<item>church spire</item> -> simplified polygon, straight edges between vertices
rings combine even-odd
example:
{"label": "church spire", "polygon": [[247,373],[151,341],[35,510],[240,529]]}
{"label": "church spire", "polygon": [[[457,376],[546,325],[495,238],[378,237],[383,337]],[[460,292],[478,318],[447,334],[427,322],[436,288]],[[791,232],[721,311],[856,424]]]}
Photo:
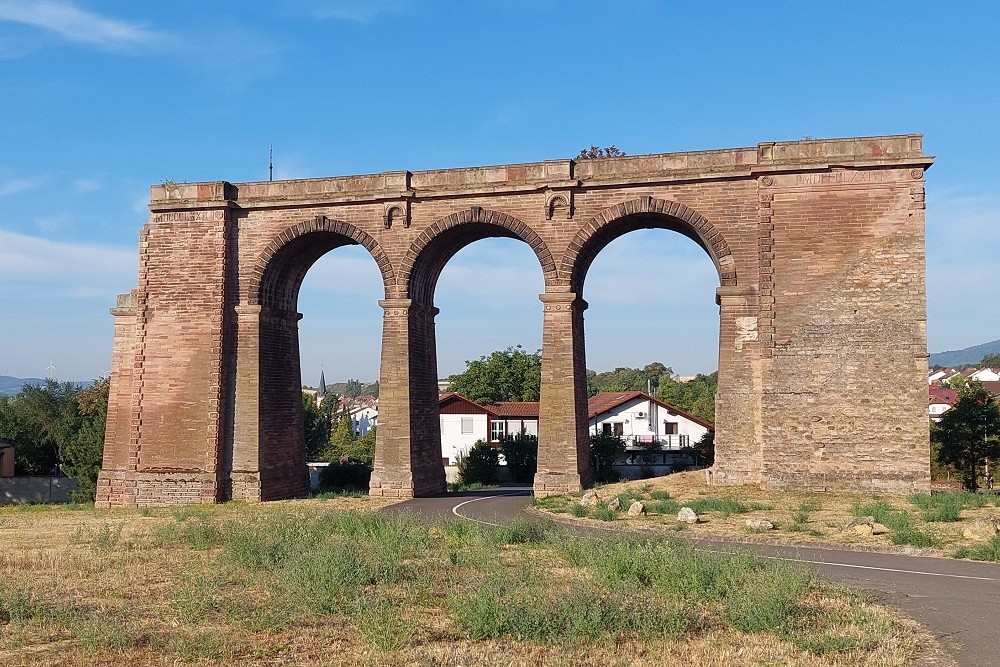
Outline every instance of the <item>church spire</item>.
{"label": "church spire", "polygon": [[321,373],[319,385],[317,393],[317,397],[320,401],[325,397],[326,393],[326,387],[324,370],[321,369]]}

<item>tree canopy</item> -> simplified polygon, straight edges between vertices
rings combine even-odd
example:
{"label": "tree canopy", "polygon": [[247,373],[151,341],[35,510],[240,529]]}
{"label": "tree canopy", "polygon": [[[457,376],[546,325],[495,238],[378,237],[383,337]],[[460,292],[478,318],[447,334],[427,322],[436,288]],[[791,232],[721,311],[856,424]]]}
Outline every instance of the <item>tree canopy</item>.
{"label": "tree canopy", "polygon": [[985,462],[986,458],[995,459],[1000,458],[1000,409],[992,395],[980,382],[972,381],[959,390],[958,400],[954,407],[945,412],[936,428],[932,430],[932,436],[938,446],[938,461],[951,465],[962,471],[966,488],[974,490],[978,487],[977,467]]}
{"label": "tree canopy", "polygon": [[60,383],[49,379],[44,386],[25,386],[17,396],[0,398],[0,436],[15,443],[15,472],[19,475],[46,475],[58,467],[68,475],[77,479],[79,485],[78,500],[93,499],[97,477],[102,461],[109,387],[109,380],[103,377],[85,388],[73,383]]}
{"label": "tree canopy", "polygon": [[491,403],[501,401],[539,401],[541,369],[541,357],[539,352],[529,353],[518,345],[466,363],[466,371],[452,377],[449,386],[451,390],[477,403]]}

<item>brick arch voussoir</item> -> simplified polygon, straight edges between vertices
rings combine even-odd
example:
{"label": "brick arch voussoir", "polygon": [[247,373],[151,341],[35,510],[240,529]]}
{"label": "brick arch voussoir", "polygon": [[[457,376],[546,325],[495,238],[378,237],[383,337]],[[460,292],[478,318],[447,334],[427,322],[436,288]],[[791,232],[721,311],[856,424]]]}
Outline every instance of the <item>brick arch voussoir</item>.
{"label": "brick arch voussoir", "polygon": [[362,230],[346,222],[321,216],[317,216],[286,228],[276,235],[255,259],[252,267],[248,272],[247,286],[241,295],[241,302],[253,305],[259,305],[261,301],[261,291],[264,277],[275,256],[292,241],[308,234],[319,232],[327,232],[346,237],[366,248],[378,266],[386,294],[391,294],[396,281],[395,272],[388,256],[375,239]]}
{"label": "brick arch voussoir", "polygon": [[625,217],[637,214],[648,213],[662,214],[682,222],[689,226],[699,237],[718,268],[721,286],[737,285],[735,262],[728,244],[724,237],[704,215],[679,202],[646,196],[619,203],[606,208],[591,218],[587,223],[583,225],[570,243],[559,267],[558,274],[570,280],[576,279],[574,271],[581,253],[593,237],[606,227]]}
{"label": "brick arch voussoir", "polygon": [[558,266],[546,243],[530,226],[515,217],[503,212],[473,206],[468,209],[456,212],[440,219],[431,225],[416,238],[406,252],[398,273],[397,286],[402,293],[413,296],[411,281],[414,269],[418,263],[425,260],[424,254],[433,241],[455,228],[466,224],[477,223],[492,225],[509,231],[512,235],[528,244],[539,261],[546,285],[556,284],[558,276]]}

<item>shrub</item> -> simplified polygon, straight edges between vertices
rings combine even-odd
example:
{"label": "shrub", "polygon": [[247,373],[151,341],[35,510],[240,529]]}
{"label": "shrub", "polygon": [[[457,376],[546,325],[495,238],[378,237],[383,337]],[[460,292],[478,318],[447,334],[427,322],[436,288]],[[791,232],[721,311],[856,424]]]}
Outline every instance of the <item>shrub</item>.
{"label": "shrub", "polygon": [[533,481],[537,468],[537,436],[521,433],[505,436],[501,443],[501,450],[514,481],[521,483],[529,483]]}
{"label": "shrub", "polygon": [[597,481],[602,482],[615,481],[616,476],[613,470],[613,464],[625,453],[625,442],[620,436],[603,432],[590,437],[590,452],[591,464]]}
{"label": "shrub", "polygon": [[491,446],[483,440],[478,440],[472,446],[468,452],[458,458],[457,468],[459,485],[468,485],[476,483],[487,485],[495,483],[499,465],[499,451]]}

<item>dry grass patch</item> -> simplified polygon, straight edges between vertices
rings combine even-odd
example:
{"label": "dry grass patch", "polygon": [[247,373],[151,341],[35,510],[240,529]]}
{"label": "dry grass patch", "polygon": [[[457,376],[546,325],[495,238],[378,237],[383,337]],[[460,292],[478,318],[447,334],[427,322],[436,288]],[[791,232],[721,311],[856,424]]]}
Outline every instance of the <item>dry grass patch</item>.
{"label": "dry grass patch", "polygon": [[492,528],[455,520],[428,525],[412,519],[338,508],[336,501],[137,510],[62,509],[5,511],[0,536],[0,664],[7,665],[536,665],[658,665],[673,661],[699,665],[718,664],[723,655],[729,665],[785,664],[906,665],[933,645],[929,637],[908,621],[854,593],[817,584],[808,570],[743,555],[705,555],[660,537],[585,538],[553,527],[519,521]]}
{"label": "dry grass patch", "polygon": [[[601,501],[596,508],[589,509],[579,506],[579,494],[536,499],[535,507],[543,511],[605,521],[627,520],[630,526],[662,531],[683,530],[699,535],[795,543],[828,543],[873,548],[894,546],[920,549],[924,553],[944,556],[982,554],[987,558],[997,550],[978,548],[962,532],[978,518],[1000,516],[1000,497],[955,492],[902,496],[787,490],[766,490],[751,486],[708,487],[704,471],[693,471],[646,480],[638,480],[607,485],[597,489]],[[862,534],[845,528],[852,519],[870,516],[890,529],[885,535]],[[624,511],[633,500],[641,500],[648,510],[645,516],[633,518],[608,510],[607,503],[617,496]],[[684,506],[693,508],[702,520],[697,525],[677,524],[677,511]],[[775,525],[775,530],[761,531],[747,528],[747,519],[767,519]]]}

